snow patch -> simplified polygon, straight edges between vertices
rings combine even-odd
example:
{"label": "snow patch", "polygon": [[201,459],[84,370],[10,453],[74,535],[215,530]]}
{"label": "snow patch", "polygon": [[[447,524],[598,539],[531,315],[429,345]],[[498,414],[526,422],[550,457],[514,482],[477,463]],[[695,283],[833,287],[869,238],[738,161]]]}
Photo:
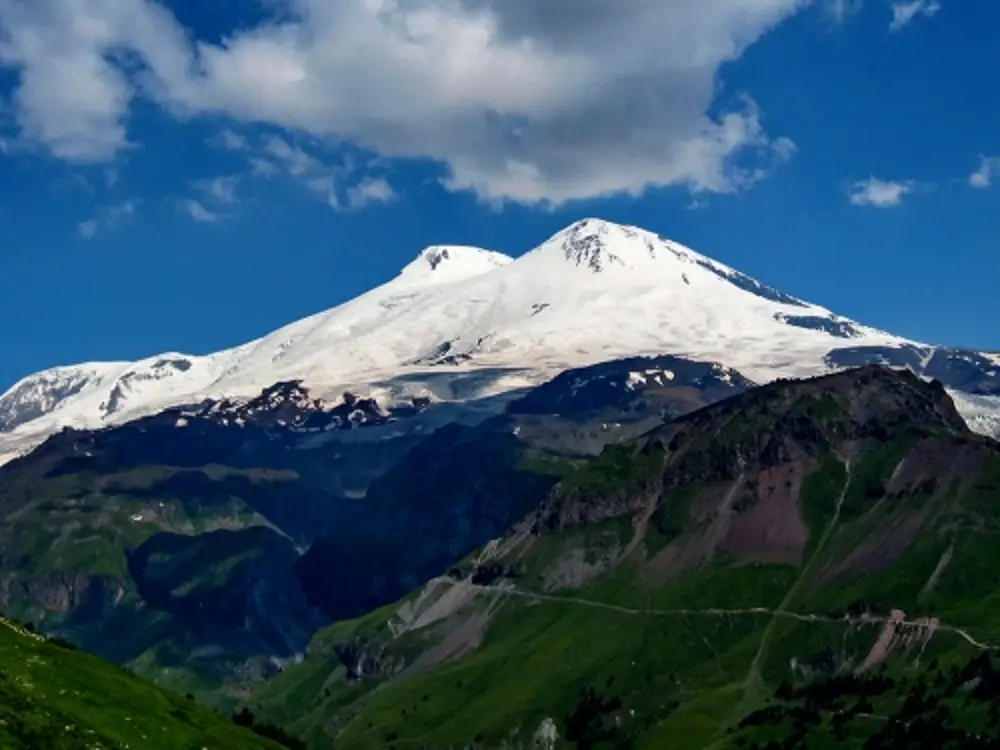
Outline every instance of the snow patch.
{"label": "snow patch", "polygon": [[633,391],[640,387],[648,386],[651,382],[660,386],[664,386],[675,378],[675,374],[671,371],[667,370],[648,369],[640,372],[629,372],[627,377],[626,390]]}

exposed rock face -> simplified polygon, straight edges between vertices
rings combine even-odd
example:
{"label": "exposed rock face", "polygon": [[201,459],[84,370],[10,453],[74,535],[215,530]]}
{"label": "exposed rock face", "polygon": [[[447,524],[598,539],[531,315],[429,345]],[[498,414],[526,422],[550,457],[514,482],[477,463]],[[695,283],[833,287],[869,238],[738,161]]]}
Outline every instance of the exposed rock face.
{"label": "exposed rock face", "polygon": [[775,319],[794,327],[823,331],[833,336],[846,339],[860,337],[862,333],[857,325],[848,320],[840,318],[832,314],[826,316],[808,315],[789,315],[780,313],[775,315]]}
{"label": "exposed rock face", "polygon": [[295,433],[325,432],[333,430],[347,430],[382,425],[417,415],[431,404],[427,398],[413,398],[384,410],[374,398],[364,398],[349,392],[344,393],[339,402],[329,402],[312,396],[310,390],[300,381],[288,381],[275,384],[264,389],[258,397],[247,401],[224,400],[220,401],[207,401],[193,408],[179,410],[181,419],[189,415],[209,419],[224,425],[252,425],[265,428],[286,428]]}
{"label": "exposed rock face", "polygon": [[[963,470],[976,474],[992,442],[972,437],[941,385],[925,383],[910,372],[867,367],[812,380],[775,383],[676,419],[632,444],[610,447],[596,461],[558,486],[527,522],[539,533],[560,533],[617,518],[634,517],[637,529],[648,523],[658,524],[664,534],[679,533],[691,523],[707,524],[705,534],[681,548],[665,551],[655,566],[676,575],[722,551],[754,561],[800,563],[810,534],[800,511],[805,480],[831,456],[844,463],[868,461],[886,440],[902,441],[892,481],[880,476],[867,478],[864,492],[876,499],[890,492],[899,497],[933,493],[959,479]],[[927,514],[917,515],[882,540],[883,565],[899,553]],[[682,515],[668,524],[666,520],[681,497],[687,498]],[[859,559],[845,563],[857,569],[867,558],[859,547]]]}
{"label": "exposed rock face", "polygon": [[568,370],[508,406],[511,414],[554,414],[588,418],[609,410],[618,412],[618,419],[628,419],[652,413],[667,419],[684,414],[711,403],[737,395],[753,387],[753,383],[736,371],[714,363],[699,362],[673,356],[625,358],[590,367]]}
{"label": "exposed rock face", "polygon": [[897,368],[905,368],[924,377],[937,380],[947,387],[975,395],[1000,395],[1000,364],[981,353],[969,350],[946,347],[931,348],[914,345],[903,345],[896,347],[861,346],[832,349],[827,356],[827,362],[834,367],[853,367],[876,364]]}
{"label": "exposed rock face", "polygon": [[45,611],[64,616],[83,611],[98,612],[115,605],[125,593],[125,583],[113,575],[90,575],[81,572],[65,571],[55,571],[39,577],[22,579],[9,576],[5,578],[0,597],[5,611],[19,608],[18,605],[28,602]]}
{"label": "exposed rock face", "polygon": [[21,425],[46,414],[54,405],[79,393],[89,382],[89,373],[81,372],[66,374],[56,372],[37,376],[34,380],[25,381],[11,389],[0,402],[0,431],[10,431]]}
{"label": "exposed rock face", "polygon": [[356,639],[334,644],[334,652],[338,660],[347,670],[348,679],[353,682],[359,682],[371,679],[377,679],[398,674],[406,665],[406,661],[397,654],[393,654],[385,646],[369,643],[363,639]]}
{"label": "exposed rock face", "polygon": [[534,735],[532,740],[534,750],[554,750],[559,739],[559,733],[555,722],[550,718],[546,718],[541,722]]}

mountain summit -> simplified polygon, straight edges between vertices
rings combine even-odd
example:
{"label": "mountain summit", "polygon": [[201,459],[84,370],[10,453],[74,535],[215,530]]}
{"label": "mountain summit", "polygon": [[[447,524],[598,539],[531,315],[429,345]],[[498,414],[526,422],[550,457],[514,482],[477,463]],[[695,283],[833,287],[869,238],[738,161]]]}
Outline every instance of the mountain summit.
{"label": "mountain summit", "polygon": [[422,251],[411,263],[404,267],[400,273],[399,280],[408,282],[429,280],[436,283],[465,280],[499,268],[513,261],[510,257],[496,252],[468,246],[430,246]]}
{"label": "mountain summit", "polygon": [[252,399],[274,383],[299,381],[317,398],[339,400],[345,391],[391,403],[399,400],[474,401],[543,382],[561,371],[622,357],[671,354],[733,367],[761,384],[780,377],[806,377],[873,362],[906,368],[950,387],[970,425],[985,431],[1000,427],[1000,356],[921,344],[854,322],[772,287],[653,232],[589,218],[565,228],[516,260],[492,251],[460,246],[435,246],[425,249],[391,281],[339,306],[284,327],[256,341],[207,356],[161,355],[134,363],[101,363],[55,369],[25,378],[0,398],[0,456],[21,453],[63,427],[96,428],[207,399]]}

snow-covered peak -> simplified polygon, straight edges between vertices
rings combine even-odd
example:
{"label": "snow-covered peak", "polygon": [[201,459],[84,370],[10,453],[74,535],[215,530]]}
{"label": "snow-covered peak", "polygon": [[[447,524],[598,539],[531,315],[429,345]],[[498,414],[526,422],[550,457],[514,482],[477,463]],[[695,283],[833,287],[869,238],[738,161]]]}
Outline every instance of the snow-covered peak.
{"label": "snow-covered peak", "polygon": [[127,364],[123,363],[96,363],[53,368],[22,379],[9,389],[0,399],[0,433],[12,430],[21,424],[42,417],[56,408],[59,404],[80,394],[95,382],[111,376]]}
{"label": "snow-covered peak", "polygon": [[529,253],[524,258],[559,262],[563,268],[567,265],[585,270],[593,274],[614,273],[668,275],[675,276],[695,267],[708,271],[716,277],[726,279],[737,272],[678,243],[641,228],[592,218],[579,221],[558,232],[537,248]]}
{"label": "snow-covered peak", "polygon": [[[619,284],[621,277],[672,282],[681,281],[688,290],[704,296],[706,284],[698,281],[726,282],[724,291],[717,287],[712,292],[715,302],[740,307],[747,293],[762,300],[781,305],[779,309],[800,308],[822,316],[830,315],[825,308],[809,304],[793,296],[780,291],[674,241],[640,228],[592,218],[579,221],[562,230],[524,257],[525,264],[535,261],[541,264],[582,269],[592,275],[614,276]],[[703,298],[703,303],[708,304],[710,300]]]}
{"label": "snow-covered peak", "polygon": [[579,221],[560,231],[529,255],[554,259],[558,258],[572,266],[596,273],[617,269],[638,270],[656,263],[658,254],[667,249],[666,244],[655,235],[635,227],[625,226],[602,220],[590,218]]}
{"label": "snow-covered peak", "polygon": [[286,326],[255,341],[208,356],[163,355],[140,361],[63,368],[28,377],[0,398],[0,455],[22,451],[65,426],[96,428],[204,400],[253,399],[275,383],[300,381],[316,398],[329,399],[348,391],[363,394],[384,390],[394,401],[429,392],[442,395],[440,401],[473,400],[532,385],[566,370],[629,357],[671,355],[733,367],[758,383],[781,377],[803,377],[878,360],[905,367],[988,400],[975,406],[980,413],[996,399],[1000,414],[1000,378],[993,355],[962,356],[875,330],[803,301],[653,232],[588,218],[568,227],[515,260],[497,252],[462,246],[434,246],[423,250],[396,278],[348,302]]}
{"label": "snow-covered peak", "polygon": [[398,280],[409,283],[436,283],[460,281],[478,276],[510,263],[513,259],[508,256],[494,251],[468,246],[435,245],[425,248],[414,260],[402,269]]}

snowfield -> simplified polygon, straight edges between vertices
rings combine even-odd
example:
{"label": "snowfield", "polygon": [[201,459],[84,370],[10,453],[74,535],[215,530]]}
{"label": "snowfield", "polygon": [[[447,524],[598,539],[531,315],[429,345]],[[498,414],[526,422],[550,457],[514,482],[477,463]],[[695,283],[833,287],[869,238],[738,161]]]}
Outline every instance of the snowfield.
{"label": "snowfield", "polygon": [[[381,404],[421,394],[435,401],[469,401],[540,383],[563,370],[632,355],[671,354],[722,363],[761,383],[780,377],[803,377],[830,371],[827,354],[842,347],[915,347],[925,366],[936,349],[863,325],[774,289],[683,246],[641,229],[590,219],[572,225],[516,260],[495,252],[469,247],[439,246],[426,249],[394,279],[342,305],[294,323],[253,342],[207,356],[166,353],[133,363],[94,363],[54,369],[24,378],[0,398],[0,462],[22,453],[63,427],[98,428],[208,398],[251,398],[278,381],[301,380],[316,397],[337,401],[345,391],[377,398]],[[1000,433],[1000,397],[959,394],[956,400],[973,429]],[[1000,357],[983,355],[997,369]]]}

